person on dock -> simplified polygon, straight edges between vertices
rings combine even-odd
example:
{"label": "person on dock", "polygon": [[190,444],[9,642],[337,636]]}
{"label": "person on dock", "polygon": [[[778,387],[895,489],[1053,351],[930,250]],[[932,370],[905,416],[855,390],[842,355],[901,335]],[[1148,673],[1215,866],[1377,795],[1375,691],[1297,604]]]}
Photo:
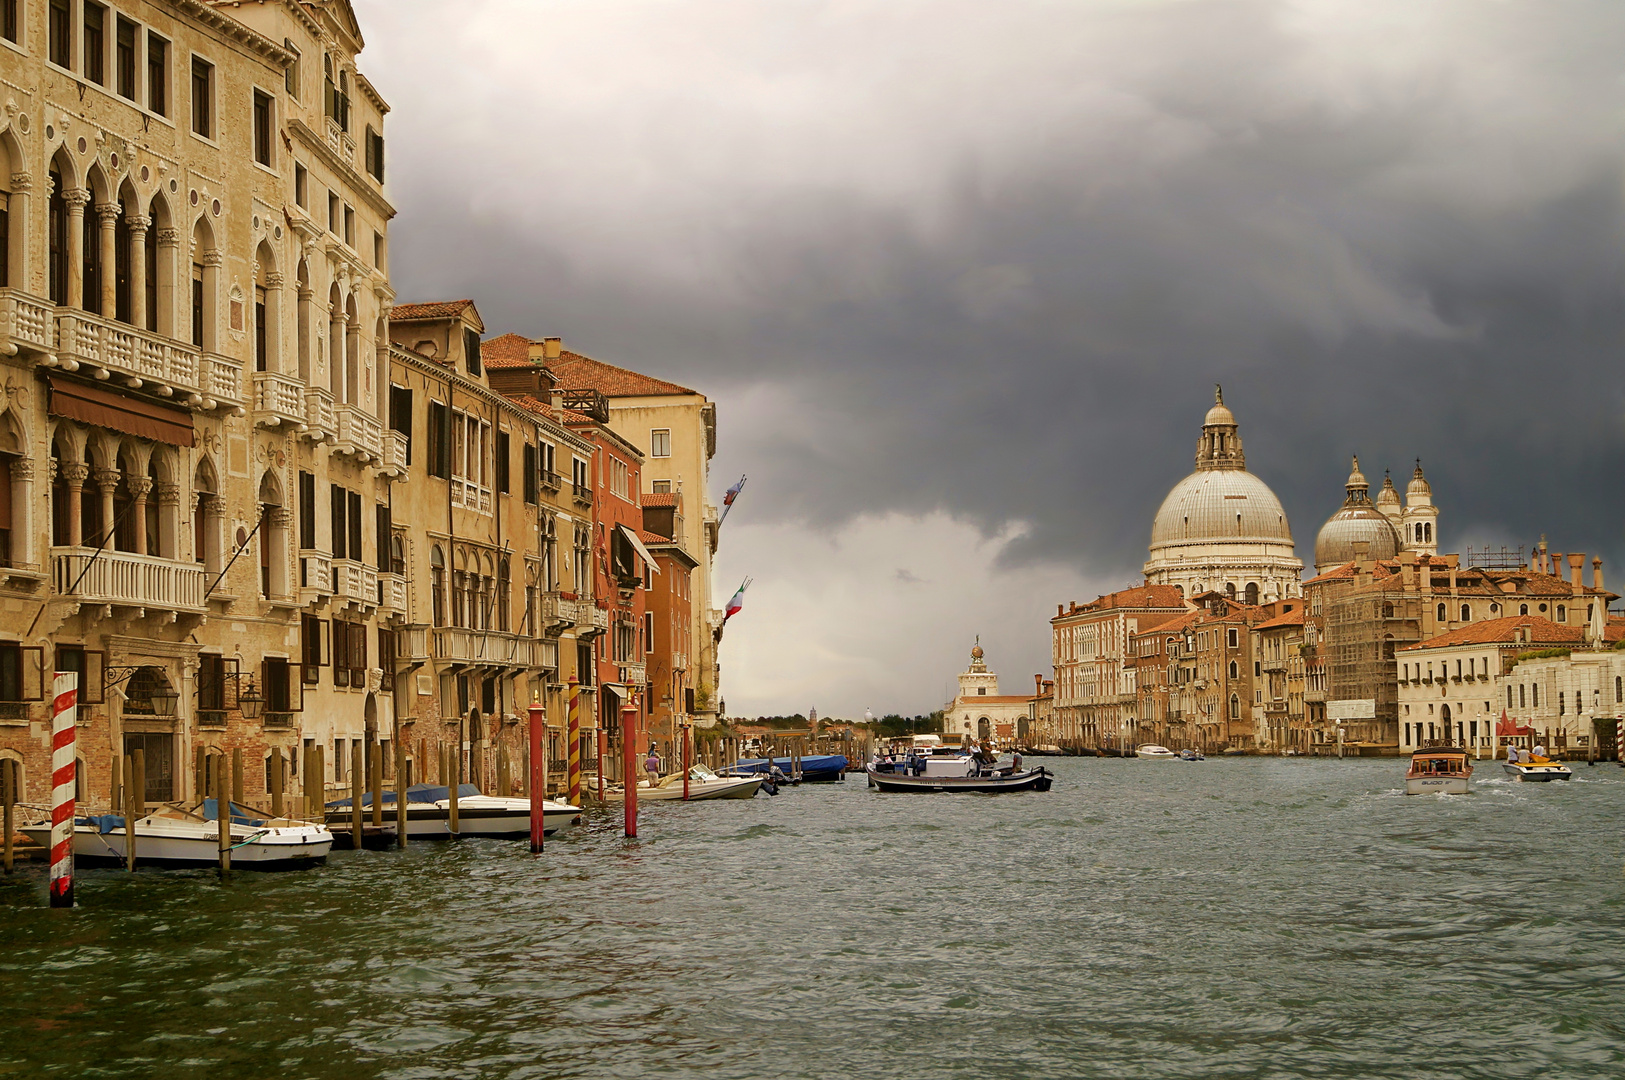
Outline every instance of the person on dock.
{"label": "person on dock", "polygon": [[644,764],[648,780],[648,786],[652,789],[658,785],[661,762],[656,750],[652,745]]}

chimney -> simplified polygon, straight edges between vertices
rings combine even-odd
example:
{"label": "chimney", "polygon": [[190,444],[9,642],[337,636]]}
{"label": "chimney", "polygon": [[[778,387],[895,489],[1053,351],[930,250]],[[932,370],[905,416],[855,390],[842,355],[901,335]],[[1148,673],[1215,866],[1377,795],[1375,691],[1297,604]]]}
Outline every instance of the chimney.
{"label": "chimney", "polygon": [[1044,682],[1042,674],[1040,673],[1035,674],[1035,694],[1041,696],[1043,692],[1043,686]]}
{"label": "chimney", "polygon": [[1568,555],[1568,560],[1570,569],[1571,591],[1577,594],[1583,593],[1582,570],[1585,559],[1584,553],[1572,553]]}
{"label": "chimney", "polygon": [[1547,557],[1547,562],[1546,573],[1553,576],[1562,577],[1564,560],[1564,553],[1558,552],[1552,552]]}
{"label": "chimney", "polygon": [[561,338],[557,337],[542,338],[543,350],[543,359],[548,362],[559,359],[561,352]]}
{"label": "chimney", "polygon": [[1062,617],[1065,613],[1065,607],[1061,604],[1057,604],[1057,617]]}
{"label": "chimney", "polygon": [[1593,587],[1596,591],[1600,592],[1604,591],[1604,583],[1601,557],[1593,558]]}

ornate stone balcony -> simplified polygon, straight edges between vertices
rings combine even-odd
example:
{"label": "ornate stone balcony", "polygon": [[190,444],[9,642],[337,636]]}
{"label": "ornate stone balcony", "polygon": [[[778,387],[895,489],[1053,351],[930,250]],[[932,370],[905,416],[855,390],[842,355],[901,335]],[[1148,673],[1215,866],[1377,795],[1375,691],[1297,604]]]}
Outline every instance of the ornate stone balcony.
{"label": "ornate stone balcony", "polygon": [[178,404],[205,411],[241,405],[241,365],[227,357],[205,353],[191,345],[78,309],[56,308],[55,313],[57,329],[56,364],[72,371],[84,366],[101,369],[131,388],[146,388],[163,397],[175,397]]}
{"label": "ornate stone balcony", "polygon": [[539,604],[539,615],[544,634],[555,635],[576,624],[578,617],[578,602],[564,597],[558,591],[541,593]]}
{"label": "ornate stone balcony", "polygon": [[646,680],[646,668],[644,662],[628,662],[619,664],[622,683],[630,686],[643,685]]}
{"label": "ornate stone balcony", "polygon": [[383,473],[405,478],[408,474],[408,457],[409,439],[404,433],[391,429],[383,430]]}
{"label": "ornate stone balcony", "polygon": [[584,636],[607,631],[609,624],[609,615],[607,610],[598,608],[592,600],[580,600],[578,604],[577,626],[580,634]]}
{"label": "ornate stone balcony", "polygon": [[56,595],[93,603],[176,611],[201,612],[205,608],[204,591],[207,586],[205,570],[198,564],[144,555],[104,550],[98,555],[95,549],[83,547],[53,547],[51,551],[52,583]]}
{"label": "ornate stone balcony", "polygon": [[37,352],[50,352],[54,348],[55,338],[53,319],[55,308],[50,302],[15,289],[0,289],[0,343]]}
{"label": "ornate stone balcony", "polygon": [[301,579],[300,586],[303,591],[328,594],[333,591],[333,574],[331,557],[324,552],[311,549],[300,549],[299,554]]}
{"label": "ornate stone balcony", "polygon": [[275,372],[257,372],[253,374],[254,396],[254,424],[269,428],[288,425],[297,430],[305,426],[304,384],[298,378]]}
{"label": "ornate stone balcony", "polygon": [[331,393],[324,389],[309,387],[304,392],[306,435],[314,442],[331,439],[336,435],[336,424],[333,400]]}
{"label": "ornate stone balcony", "polygon": [[517,662],[516,657],[518,640],[511,634],[495,631],[442,627],[433,630],[434,655],[439,661],[474,666],[512,666]]}
{"label": "ornate stone balcony", "polygon": [[396,574],[381,574],[377,577],[379,593],[379,609],[384,613],[405,616],[407,612],[407,585],[404,576]]}
{"label": "ornate stone balcony", "polygon": [[558,670],[558,648],[556,639],[540,639],[520,637],[516,639],[516,646],[514,663],[519,666],[535,669]]}
{"label": "ornate stone balcony", "polygon": [[381,460],[383,452],[382,426],[377,418],[369,415],[354,405],[337,405],[335,409],[338,424],[336,449],[341,453],[351,454],[364,462]]}
{"label": "ornate stone balcony", "polygon": [[376,569],[358,561],[346,559],[332,561],[333,577],[332,593],[341,601],[352,601],[367,607],[375,607],[378,602],[378,574]]}

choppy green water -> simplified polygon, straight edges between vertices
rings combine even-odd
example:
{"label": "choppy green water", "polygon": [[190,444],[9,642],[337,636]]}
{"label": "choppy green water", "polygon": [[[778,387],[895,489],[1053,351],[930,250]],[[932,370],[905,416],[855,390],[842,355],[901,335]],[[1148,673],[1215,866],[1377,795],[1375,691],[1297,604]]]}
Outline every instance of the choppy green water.
{"label": "choppy green water", "polygon": [[207,874],[89,872],[81,876],[77,911],[47,911],[38,869],[0,884],[0,1074],[199,1077],[990,1077],[1625,1077],[1625,769],[1582,765],[1569,785],[1510,785],[1482,765],[1470,797],[1402,797],[1399,762],[1224,760],[1202,763],[1060,760],[1052,793],[997,797],[878,795],[856,780],[746,801],[645,807],[640,841],[623,841],[615,814],[554,840],[539,861],[517,844],[483,841],[335,855],[324,869],[289,875],[242,875],[223,889]]}

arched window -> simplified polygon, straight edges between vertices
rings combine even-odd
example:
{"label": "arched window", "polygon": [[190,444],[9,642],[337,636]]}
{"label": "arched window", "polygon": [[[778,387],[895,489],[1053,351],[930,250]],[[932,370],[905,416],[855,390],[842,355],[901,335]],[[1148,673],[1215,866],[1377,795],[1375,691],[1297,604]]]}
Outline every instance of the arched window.
{"label": "arched window", "polygon": [[1250,583],[1246,586],[1245,593],[1245,602],[1250,605],[1257,606],[1259,599],[1259,586],[1255,583]]}
{"label": "arched window", "polygon": [[1226,583],[1225,588],[1225,594],[1228,599],[1234,600],[1236,596],[1236,588],[1234,583]]}
{"label": "arched window", "polygon": [[1238,678],[1239,671],[1238,663],[1233,660],[1229,662],[1228,669],[1229,677],[1232,679]]}
{"label": "arched window", "polygon": [[345,306],[336,282],[329,289],[329,331],[327,341],[327,355],[329,366],[329,388],[335,401],[344,402],[345,371],[344,356],[345,322]]}
{"label": "arched window", "polygon": [[313,294],[307,262],[301,258],[296,273],[297,303],[297,362],[299,377],[308,384],[311,377],[311,363],[312,347],[311,340],[313,321]]}
{"label": "arched window", "polygon": [[441,548],[437,545],[431,549],[430,564],[433,625],[438,626],[446,626],[446,570],[444,558]]}
{"label": "arched window", "polygon": [[1526,684],[1520,683],[1518,687],[1518,708],[1527,708]]}
{"label": "arched window", "polygon": [[216,245],[212,230],[204,218],[199,218],[193,232],[192,291],[192,340],[194,345],[206,352],[218,352],[218,303],[220,268],[224,258]]}
{"label": "arched window", "polygon": [[256,371],[283,371],[281,340],[281,309],[282,277],[277,271],[274,254],[268,243],[262,242],[256,254],[253,319]]}
{"label": "arched window", "polygon": [[1529,613],[1529,609],[1527,604],[1520,604],[1519,611],[1519,616],[1527,616]]}
{"label": "arched window", "polygon": [[1539,702],[1540,698],[1539,689],[1539,683],[1531,684],[1531,708],[1539,709]]}
{"label": "arched window", "polygon": [[1460,621],[1465,622],[1471,621],[1471,609],[1469,604],[1462,604],[1460,610]]}
{"label": "arched window", "polygon": [[14,136],[9,130],[0,136],[0,288],[7,287],[16,281],[19,285],[26,279],[21,258],[26,251],[25,232],[28,223],[25,194],[13,191],[12,177],[22,163],[21,154],[15,150]]}
{"label": "arched window", "polygon": [[[355,406],[362,402],[361,384],[360,325],[355,297],[352,293],[346,300],[346,331],[343,343],[345,354],[345,380],[343,401]],[[335,340],[335,350],[339,346]]]}
{"label": "arched window", "polygon": [[1442,602],[1437,605],[1436,613],[1436,617],[1439,622],[1445,622],[1447,619],[1447,614],[1446,605]]}
{"label": "arched window", "polygon": [[145,270],[143,287],[145,311],[145,327],[163,336],[174,336],[176,272],[180,237],[171,220],[167,205],[161,197],[155,195],[148,207],[147,214],[149,225],[144,251]]}
{"label": "arched window", "polygon": [[1382,617],[1386,619],[1390,619],[1394,617],[1394,605],[1390,602],[1385,602],[1382,606]]}
{"label": "arched window", "polygon": [[1559,604],[1556,608],[1556,621],[1565,623],[1567,610],[1565,605]]}
{"label": "arched window", "polygon": [[1433,538],[1431,523],[1425,523],[1424,526],[1426,543],[1431,543]]}
{"label": "arched window", "polygon": [[1238,695],[1232,694],[1229,700],[1229,715],[1231,719],[1240,719],[1240,704]]}
{"label": "arched window", "polygon": [[290,590],[287,578],[289,515],[283,504],[282,488],[274,471],[267,470],[262,479],[259,492],[259,500],[262,517],[260,525],[259,544],[261,571],[261,596],[266,599],[288,596]]}
{"label": "arched window", "polygon": [[1507,708],[1513,708],[1513,688],[1508,684],[1507,691]]}
{"label": "arched window", "polygon": [[509,618],[510,562],[507,557],[502,557],[498,564],[496,593],[497,619],[497,630],[507,632],[510,627]]}
{"label": "arched window", "polygon": [[53,165],[48,174],[48,298],[59,307],[68,304],[68,266],[70,259],[68,226],[70,217],[63,174]]}
{"label": "arched window", "polygon": [[195,474],[193,488],[196,494],[193,508],[194,560],[202,565],[211,577],[220,571],[221,512],[215,477],[210,462],[206,459],[199,464]]}
{"label": "arched window", "polygon": [[1395,642],[1392,634],[1385,637],[1383,648],[1383,655],[1386,660],[1393,660],[1395,656]]}

